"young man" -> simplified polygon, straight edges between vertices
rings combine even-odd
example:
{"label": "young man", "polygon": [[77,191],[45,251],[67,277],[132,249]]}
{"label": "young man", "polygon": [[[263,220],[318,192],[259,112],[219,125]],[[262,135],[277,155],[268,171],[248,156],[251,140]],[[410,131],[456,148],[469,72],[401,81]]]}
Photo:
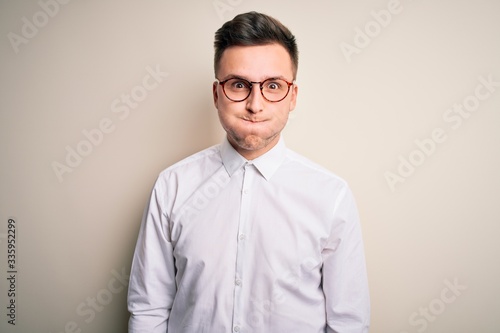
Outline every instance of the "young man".
{"label": "young man", "polygon": [[217,333],[221,332],[298,333],[326,332],[351,333],[369,332],[369,298],[360,226],[353,196],[344,180],[286,148],[280,134],[296,104],[298,89],[295,83],[298,61],[298,52],[294,36],[277,20],[259,13],[252,12],[239,15],[222,26],[215,34],[215,73],[217,81],[213,85],[214,103],[227,136],[221,144],[204,150],[177,163],[162,172],[156,183],[144,215],[133,261],[128,298],[130,317],[129,332]]}

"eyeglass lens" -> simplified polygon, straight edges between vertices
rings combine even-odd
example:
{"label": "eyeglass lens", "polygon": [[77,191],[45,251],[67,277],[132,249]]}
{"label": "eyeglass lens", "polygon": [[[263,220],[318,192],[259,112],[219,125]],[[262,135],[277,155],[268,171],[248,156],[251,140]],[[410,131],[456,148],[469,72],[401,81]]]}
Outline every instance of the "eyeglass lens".
{"label": "eyeglass lens", "polygon": [[[233,78],[226,81],[224,85],[224,92],[228,98],[234,101],[241,101],[247,98],[251,94],[252,83],[246,80],[238,78]],[[289,85],[286,80],[278,79],[268,79],[261,83],[261,90],[263,95],[267,100],[272,101],[279,101],[285,98],[288,93],[289,89]]]}

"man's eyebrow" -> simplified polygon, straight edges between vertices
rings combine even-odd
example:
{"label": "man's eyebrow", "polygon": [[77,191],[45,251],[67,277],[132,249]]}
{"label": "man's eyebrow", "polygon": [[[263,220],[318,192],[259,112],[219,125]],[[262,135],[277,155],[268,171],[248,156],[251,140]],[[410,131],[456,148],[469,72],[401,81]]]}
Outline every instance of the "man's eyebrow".
{"label": "man's eyebrow", "polygon": [[224,80],[233,79],[240,79],[250,81],[248,78],[238,75],[234,74],[231,74],[227,75],[224,79]]}
{"label": "man's eyebrow", "polygon": [[[241,79],[251,82],[253,81],[248,78],[240,75],[234,74],[229,74],[222,80],[220,81],[224,81],[230,79]],[[288,79],[281,75],[277,75],[275,76],[269,76],[264,78],[261,82],[272,79],[281,79],[287,81]]]}

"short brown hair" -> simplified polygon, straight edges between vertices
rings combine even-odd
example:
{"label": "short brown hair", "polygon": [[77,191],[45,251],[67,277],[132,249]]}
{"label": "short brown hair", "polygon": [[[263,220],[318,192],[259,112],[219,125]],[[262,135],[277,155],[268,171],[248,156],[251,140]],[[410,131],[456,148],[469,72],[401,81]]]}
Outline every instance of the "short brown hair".
{"label": "short brown hair", "polygon": [[277,43],[283,46],[289,54],[292,61],[294,79],[296,78],[298,63],[298,50],[295,37],[288,28],[276,19],[264,14],[252,11],[247,13],[237,15],[232,20],[225,23],[215,34],[214,48],[215,46],[214,67],[216,75],[218,71],[221,58],[225,50],[232,46],[253,46]]}

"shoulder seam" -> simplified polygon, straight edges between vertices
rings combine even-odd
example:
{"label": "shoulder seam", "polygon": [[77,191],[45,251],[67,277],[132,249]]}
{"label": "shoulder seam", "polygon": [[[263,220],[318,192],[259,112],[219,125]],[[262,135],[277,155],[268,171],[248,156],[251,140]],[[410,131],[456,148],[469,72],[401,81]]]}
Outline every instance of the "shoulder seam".
{"label": "shoulder seam", "polygon": [[194,163],[199,160],[216,154],[220,153],[220,144],[217,144],[200,151],[184,158],[177,162],[169,166],[160,172],[160,174],[168,173],[188,164]]}

